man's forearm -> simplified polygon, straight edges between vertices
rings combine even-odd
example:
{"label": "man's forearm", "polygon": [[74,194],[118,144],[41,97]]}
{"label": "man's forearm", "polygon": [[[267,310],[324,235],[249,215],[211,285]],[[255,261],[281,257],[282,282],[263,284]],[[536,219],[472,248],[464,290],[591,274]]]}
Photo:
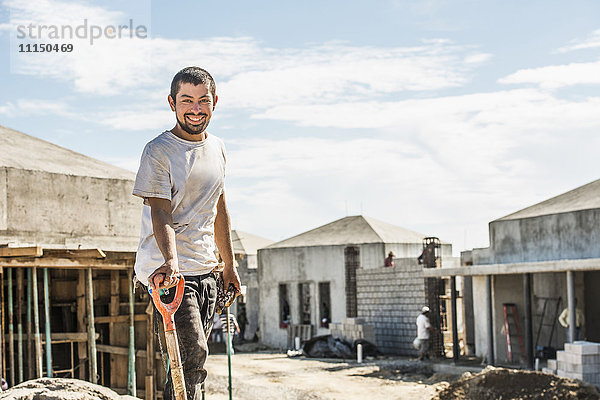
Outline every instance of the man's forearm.
{"label": "man's forearm", "polygon": [[234,267],[234,256],[231,235],[231,227],[229,214],[224,199],[224,195],[222,195],[219,200],[217,207],[217,214],[215,220],[215,241],[222,259],[226,267]]}
{"label": "man's forearm", "polygon": [[171,214],[161,209],[154,209],[153,207],[151,212],[154,235],[158,246],[163,256],[165,261],[173,261],[177,262],[177,257],[175,237],[175,232],[172,226],[172,219]]}

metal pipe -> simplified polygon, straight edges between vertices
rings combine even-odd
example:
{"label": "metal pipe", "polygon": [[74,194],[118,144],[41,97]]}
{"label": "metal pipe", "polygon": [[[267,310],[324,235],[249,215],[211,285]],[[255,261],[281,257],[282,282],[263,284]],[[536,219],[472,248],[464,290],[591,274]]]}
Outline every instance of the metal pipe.
{"label": "metal pipe", "polygon": [[492,287],[492,275],[485,275],[486,291],[486,298],[487,320],[487,362],[490,366],[495,364],[494,347],[494,331],[493,310]]}
{"label": "metal pipe", "polygon": [[15,365],[14,342],[14,328],[13,321],[14,323],[13,300],[13,289],[12,268],[8,268],[8,306],[9,328],[9,343],[8,345],[10,361],[10,386],[15,386]]}
{"label": "metal pipe", "polygon": [[[136,395],[136,382],[135,359],[135,346],[134,305],[134,299],[133,284],[132,275],[128,273],[129,301],[129,315],[130,319],[129,336],[129,351],[128,374],[128,394],[135,397]],[[151,338],[147,339],[151,341]]]}
{"label": "metal pipe", "polygon": [[36,267],[33,267],[32,276],[33,305],[34,325],[35,351],[36,378],[41,378],[43,373],[42,360],[43,355],[42,348],[40,331],[39,310],[39,302],[38,293],[39,295],[37,280],[38,276]]}
{"label": "metal pipe", "polygon": [[46,373],[47,377],[53,377],[52,366],[51,334],[50,319],[50,310],[49,287],[49,279],[48,268],[44,268],[43,271],[44,295],[45,321],[45,330],[46,352]]}
{"label": "metal pipe", "polygon": [[451,317],[452,329],[453,351],[453,357],[454,363],[458,362],[460,354],[460,350],[458,338],[457,313],[457,307],[456,284],[456,277],[452,276],[450,279],[451,287]]}
{"label": "metal pipe", "polygon": [[19,267],[16,271],[16,278],[17,288],[16,286],[17,297],[16,301],[17,305],[16,319],[17,325],[17,365],[18,363],[17,372],[17,380],[19,384],[24,381],[23,376],[24,368],[23,345],[23,328],[22,319],[23,291],[23,269]]}
{"label": "metal pipe", "polygon": [[88,267],[87,274],[87,280],[86,285],[87,297],[88,329],[89,360],[90,372],[90,379],[92,383],[97,383],[97,354],[95,338],[94,312],[94,308],[93,304],[94,300],[93,295],[93,290],[92,269]]}
{"label": "metal pipe", "polygon": [[231,327],[229,307],[226,307],[226,321],[227,335],[226,337],[227,341],[227,345],[226,350],[227,348],[228,371],[228,386],[229,400],[232,400],[232,381],[231,358],[231,348],[232,344],[231,335]]}
{"label": "metal pipe", "polygon": [[569,337],[568,339],[571,343],[575,341],[576,329],[576,305],[574,272],[572,271],[567,271],[567,287],[568,309],[568,323]]}
{"label": "metal pipe", "polygon": [[534,353],[533,344],[533,328],[532,313],[531,290],[531,273],[527,273],[523,275],[524,294],[525,314],[525,339],[526,357],[526,361],[527,369],[533,370],[534,365],[534,361],[533,357]]}
{"label": "metal pipe", "polygon": [[28,267],[27,272],[27,310],[26,314],[27,334],[27,343],[28,365],[28,379],[34,379],[35,374],[34,369],[33,343],[32,341],[33,337],[32,324],[32,315],[31,311],[32,305],[32,269]]}

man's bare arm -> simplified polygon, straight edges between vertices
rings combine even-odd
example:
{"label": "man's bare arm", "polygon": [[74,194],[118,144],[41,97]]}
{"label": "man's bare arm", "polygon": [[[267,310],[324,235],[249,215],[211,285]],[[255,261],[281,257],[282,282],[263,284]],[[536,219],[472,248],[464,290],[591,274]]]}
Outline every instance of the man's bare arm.
{"label": "man's bare arm", "polygon": [[174,286],[178,281],[176,276],[179,272],[178,259],[176,249],[175,232],[172,219],[171,204],[170,200],[155,198],[148,198],[148,202],[151,208],[151,213],[153,229],[156,242],[164,258],[165,262],[149,276],[149,283],[156,289],[154,281],[155,276],[162,278],[158,288],[165,288]]}
{"label": "man's bare arm", "polygon": [[224,286],[226,290],[232,282],[239,293],[241,290],[241,284],[240,279],[234,264],[234,255],[231,237],[231,228],[230,219],[225,200],[225,194],[222,192],[217,204],[217,214],[215,220],[215,224],[214,228],[215,232],[215,240],[220,254],[225,264],[223,275]]}

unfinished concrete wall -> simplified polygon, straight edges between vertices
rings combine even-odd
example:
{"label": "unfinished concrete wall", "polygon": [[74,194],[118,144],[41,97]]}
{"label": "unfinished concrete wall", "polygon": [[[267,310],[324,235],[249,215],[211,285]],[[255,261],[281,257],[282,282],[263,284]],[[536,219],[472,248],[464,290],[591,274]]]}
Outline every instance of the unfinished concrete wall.
{"label": "unfinished concrete wall", "polygon": [[133,180],[96,178],[8,168],[0,168],[0,243],[39,244],[49,247],[65,246],[70,248],[85,247],[98,247],[105,250],[122,251],[135,251],[139,240],[141,213],[141,201],[131,195]]}
{"label": "unfinished concrete wall", "polygon": [[594,258],[600,257],[600,247],[596,245],[600,240],[600,209],[585,210],[516,220],[495,221],[490,224],[490,246],[493,253],[493,263],[499,263],[571,259]]}
{"label": "unfinished concrete wall", "polygon": [[413,348],[412,343],[416,335],[416,319],[421,309],[427,302],[424,289],[424,281],[422,269],[415,258],[395,259],[395,268],[361,269],[357,271],[358,317],[364,319],[366,323],[375,327],[376,344],[382,352],[393,354],[414,355],[417,351]]}

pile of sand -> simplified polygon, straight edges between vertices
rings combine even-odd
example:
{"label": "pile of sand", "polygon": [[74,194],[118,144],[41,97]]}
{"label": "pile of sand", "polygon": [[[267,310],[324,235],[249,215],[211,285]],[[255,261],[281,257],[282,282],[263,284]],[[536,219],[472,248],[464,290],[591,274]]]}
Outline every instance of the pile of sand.
{"label": "pile of sand", "polygon": [[431,400],[468,400],[472,399],[483,400],[494,400],[498,399],[507,400],[550,399],[561,399],[596,400],[600,399],[600,393],[595,386],[578,381],[533,371],[525,371],[489,367],[480,373],[472,375],[468,373],[441,391]]}
{"label": "pile of sand", "polygon": [[122,396],[107,388],[81,380],[61,378],[41,378],[39,379],[27,381],[15,386],[4,392],[0,392],[0,399],[23,400],[116,400],[135,399],[134,397],[128,396]]}

